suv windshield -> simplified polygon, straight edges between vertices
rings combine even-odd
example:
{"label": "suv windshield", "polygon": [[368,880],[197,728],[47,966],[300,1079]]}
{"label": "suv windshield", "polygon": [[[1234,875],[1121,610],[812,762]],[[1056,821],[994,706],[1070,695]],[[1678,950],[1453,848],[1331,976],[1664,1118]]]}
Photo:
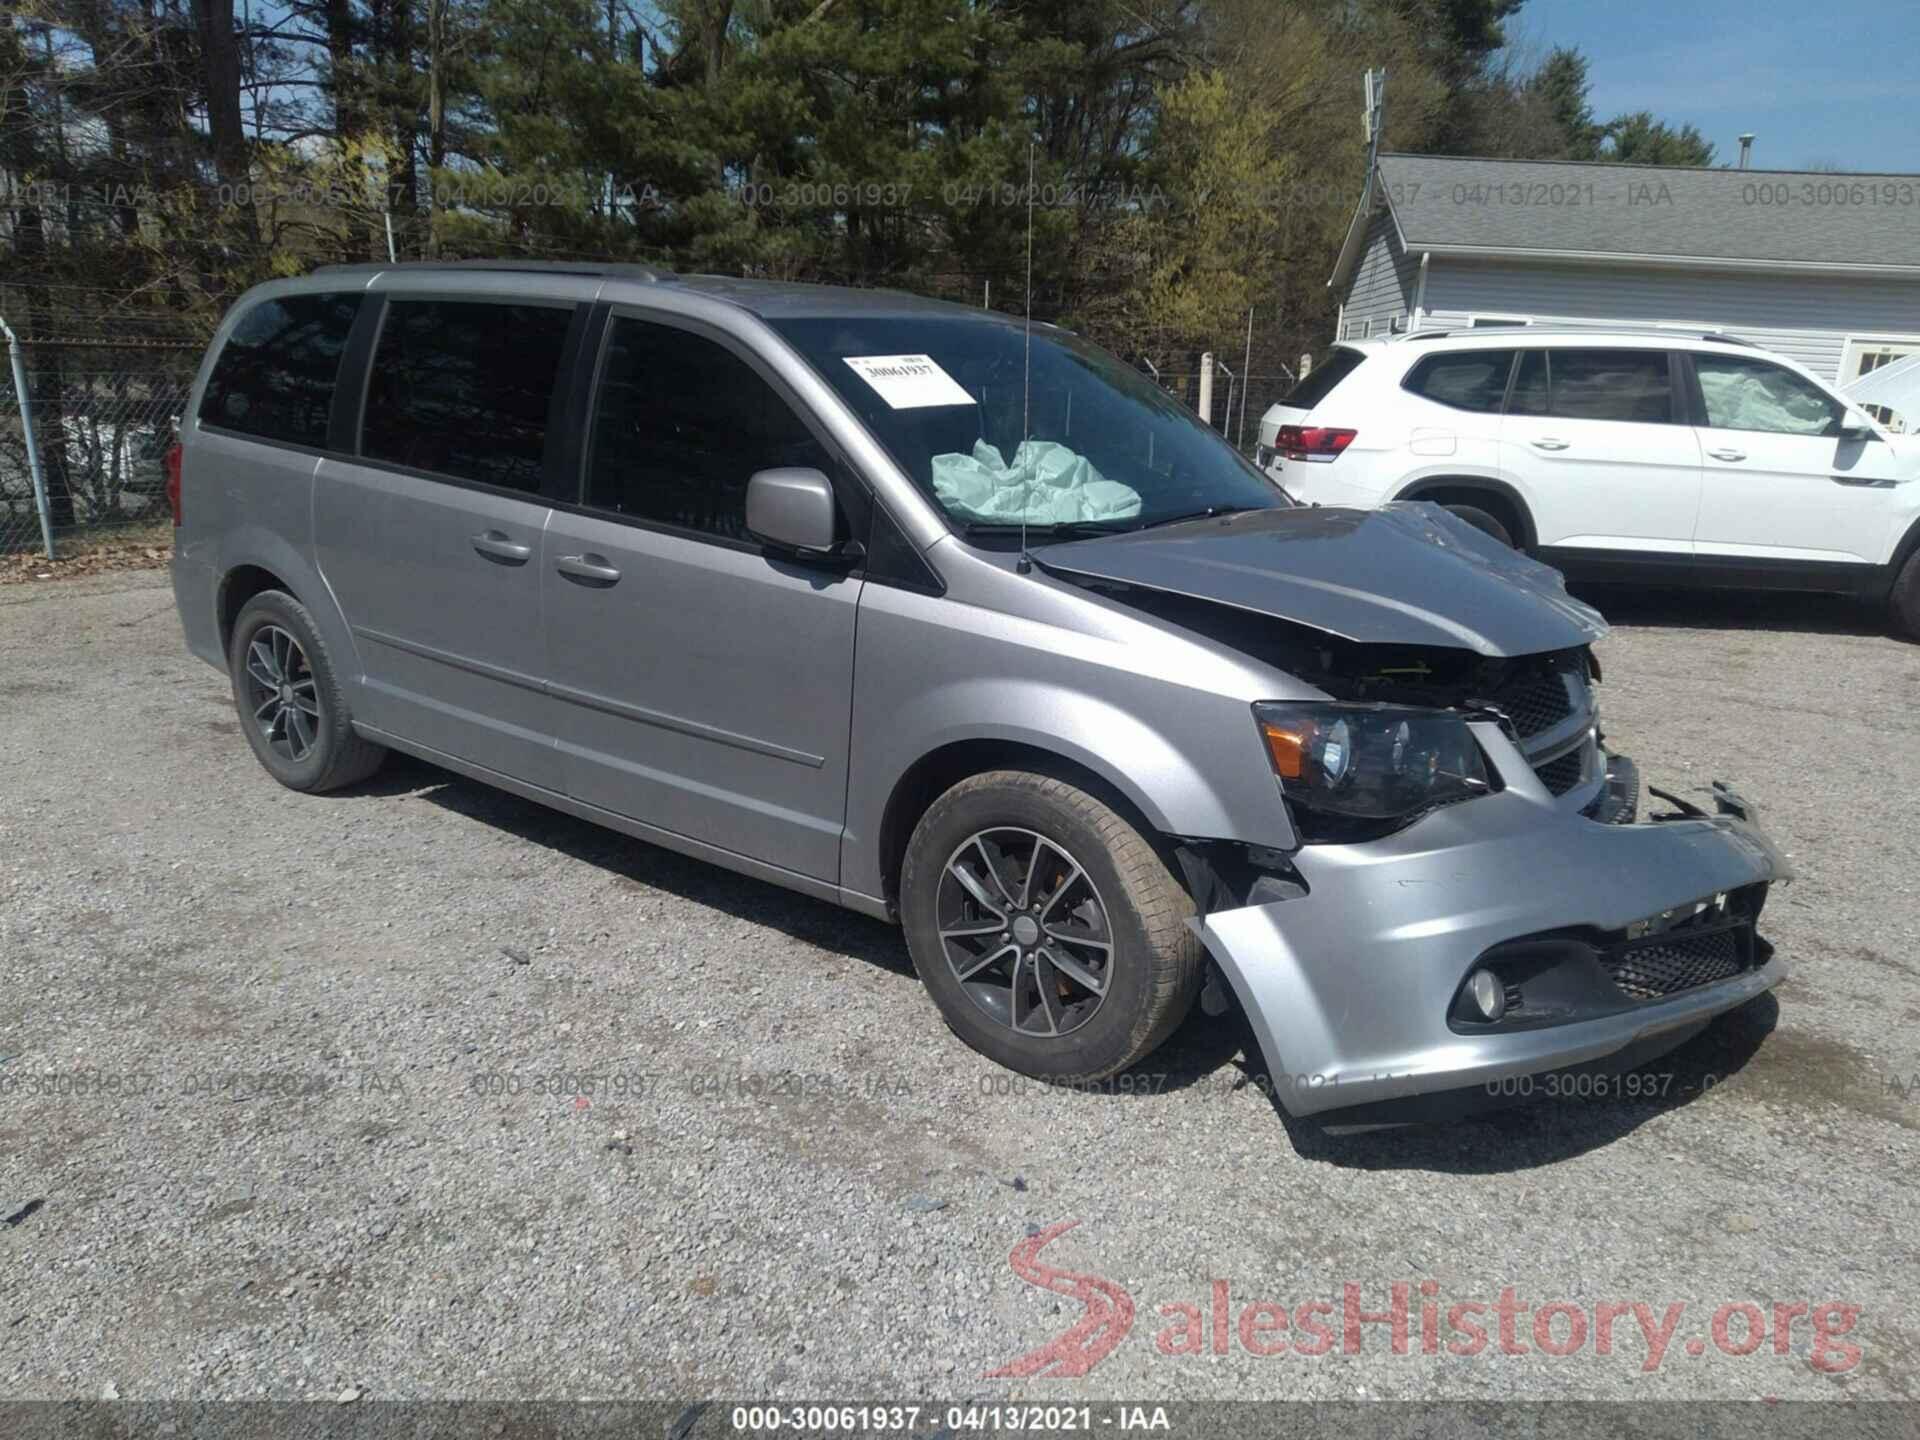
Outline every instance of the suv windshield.
{"label": "suv windshield", "polygon": [[1031,336],[1031,377],[1023,328],[1001,319],[960,315],[784,319],[771,323],[855,412],[919,487],[972,535],[991,534],[1004,527],[1079,533],[1131,530],[1194,516],[1285,505],[1286,499],[1199,418],[1115,357],[1063,331],[1037,326]]}

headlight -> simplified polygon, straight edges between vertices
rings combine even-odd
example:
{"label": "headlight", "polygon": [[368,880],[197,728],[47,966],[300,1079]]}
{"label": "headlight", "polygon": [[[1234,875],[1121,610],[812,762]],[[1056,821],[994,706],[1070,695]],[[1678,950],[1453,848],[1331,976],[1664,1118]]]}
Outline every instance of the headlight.
{"label": "headlight", "polygon": [[1254,715],[1273,767],[1303,840],[1354,840],[1375,837],[1403,827],[1433,809],[1487,793],[1494,787],[1481,750],[1462,717],[1448,712],[1381,705],[1274,702],[1255,705]]}

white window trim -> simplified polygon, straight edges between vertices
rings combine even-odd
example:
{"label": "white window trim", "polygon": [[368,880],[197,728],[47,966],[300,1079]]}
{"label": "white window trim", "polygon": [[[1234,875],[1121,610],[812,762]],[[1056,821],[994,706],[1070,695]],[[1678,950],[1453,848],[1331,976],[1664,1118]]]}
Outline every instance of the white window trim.
{"label": "white window trim", "polygon": [[[1832,390],[1839,398],[1854,408],[1859,408],[1848,397],[1846,389],[1861,351],[1887,345],[1911,346],[1920,352],[1920,335],[1872,332],[1848,333],[1844,338],[1841,357]],[[1885,429],[1893,429],[1887,417],[1896,413],[1876,404],[1866,413]],[[1910,427],[1915,421],[1901,413],[1899,420]]]}
{"label": "white window trim", "polygon": [[1852,366],[1857,360],[1861,351],[1884,345],[1902,345],[1920,348],[1920,334],[1872,333],[1848,333],[1844,338],[1839,370],[1840,379],[1835,389],[1843,388]]}

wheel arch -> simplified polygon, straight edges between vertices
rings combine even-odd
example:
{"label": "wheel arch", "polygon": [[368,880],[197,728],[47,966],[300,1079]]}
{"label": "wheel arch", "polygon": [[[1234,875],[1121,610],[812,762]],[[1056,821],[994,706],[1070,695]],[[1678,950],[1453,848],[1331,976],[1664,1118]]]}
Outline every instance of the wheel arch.
{"label": "wheel arch", "polygon": [[250,525],[236,531],[222,546],[217,567],[214,610],[223,657],[231,641],[233,624],[247,601],[264,590],[279,589],[290,595],[307,610],[341,668],[342,684],[356,686],[360,672],[358,647],[327,581],[293,543],[265,528]]}
{"label": "wheel arch", "polygon": [[1128,819],[1148,842],[1163,853],[1177,879],[1181,873],[1172,860],[1171,842],[1164,815],[1126,776],[1090,757],[1024,739],[988,735],[946,742],[920,757],[896,780],[883,809],[877,844],[883,895],[889,907],[897,906],[901,874],[908,843],[921,817],[939,796],[965,778],[995,770],[1022,770],[1050,776],[1085,789]]}
{"label": "wheel arch", "polygon": [[281,576],[264,566],[244,562],[227,570],[221,577],[217,586],[216,611],[222,653],[226,652],[231,645],[234,627],[243,608],[252,597],[270,590],[279,590],[299,598],[292,586]]}
{"label": "wheel arch", "polygon": [[1889,563],[1886,568],[1887,585],[1889,592],[1905,565],[1916,553],[1920,553],[1920,515],[1916,515],[1894,547]]}
{"label": "wheel arch", "polygon": [[1427,500],[1436,503],[1479,503],[1508,525],[1519,549],[1530,550],[1538,544],[1538,533],[1531,509],[1516,487],[1506,480],[1479,474],[1454,474],[1424,477],[1405,486],[1393,496],[1393,500]]}

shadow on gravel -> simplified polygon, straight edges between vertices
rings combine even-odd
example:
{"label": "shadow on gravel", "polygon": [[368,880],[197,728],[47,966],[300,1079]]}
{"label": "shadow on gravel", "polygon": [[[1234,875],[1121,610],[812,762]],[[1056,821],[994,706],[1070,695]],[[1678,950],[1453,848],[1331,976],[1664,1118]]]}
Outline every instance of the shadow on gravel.
{"label": "shadow on gravel", "polygon": [[849,956],[895,974],[913,977],[912,965],[898,930],[866,916],[655,846],[396,752],[370,781],[339,793],[349,796],[416,794],[420,799],[566,855],[633,885],[660,890],[742,919],[777,930],[798,941]]}
{"label": "shadow on gravel", "polygon": [[[1639,1087],[1618,1081],[1569,1096],[1542,1096],[1463,1119],[1340,1133],[1318,1121],[1287,1116],[1260,1059],[1259,1044],[1238,1010],[1217,1019],[1196,1009],[1163,1047],[1131,1074],[1142,1084],[1130,1093],[1147,1098],[1205,1084],[1264,1093],[1296,1150],[1305,1159],[1360,1169],[1408,1169],[1470,1174],[1511,1172],[1565,1160],[1609,1143],[1668,1110],[1691,1103],[1746,1066],[1776,1025],[1779,1006],[1769,994],[1721,1018],[1683,1046],[1633,1072]],[[911,980],[914,971],[898,929],[830,904],[666,850],[397,753],[374,778],[342,795],[410,795],[601,869],[619,881],[672,894]]]}
{"label": "shadow on gravel", "polygon": [[1536,1094],[1520,1103],[1457,1120],[1340,1134],[1313,1120],[1297,1120],[1274,1108],[1301,1157],[1362,1170],[1428,1170],[1456,1174],[1489,1174],[1525,1170],[1573,1158],[1621,1138],[1657,1116],[1696,1102],[1741,1070],[1757,1055],[1778,1024],[1779,1005],[1770,992],[1723,1016],[1679,1048],[1619,1077],[1593,1077],[1589,1087],[1576,1081],[1573,1094]]}
{"label": "shadow on gravel", "polygon": [[1840,596],[1786,592],[1749,592],[1648,588],[1575,583],[1568,587],[1575,596],[1598,608],[1609,622],[1617,625],[1703,629],[1752,630],[1886,637],[1889,622],[1884,608]]}

